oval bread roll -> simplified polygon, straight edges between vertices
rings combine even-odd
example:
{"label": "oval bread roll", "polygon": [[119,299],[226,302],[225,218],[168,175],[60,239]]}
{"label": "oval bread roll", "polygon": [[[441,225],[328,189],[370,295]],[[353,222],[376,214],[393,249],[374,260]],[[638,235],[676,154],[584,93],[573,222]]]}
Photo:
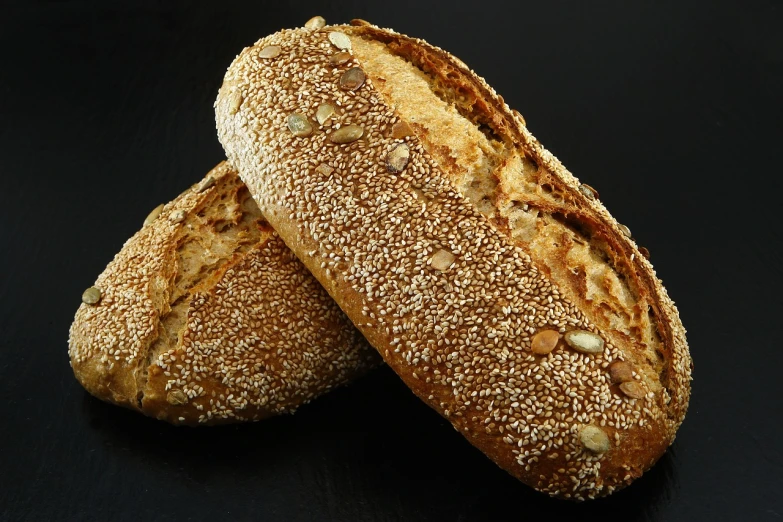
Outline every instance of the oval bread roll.
{"label": "oval bread roll", "polygon": [[74,373],[86,390],[96,397],[174,424],[198,425],[251,421],[294,410],[301,404],[360,375],[381,361],[326,293],[267,224],[236,173],[224,162],[211,171],[201,182],[150,215],[144,227],[128,241],[86,294],[70,330],[69,353]]}
{"label": "oval bread roll", "polygon": [[595,190],[582,184],[530,135],[521,116],[460,60],[424,42],[356,20],[355,25],[280,31],[244,50],[229,68],[216,102],[217,133],[228,155],[274,228],[410,388],[496,463],[532,487],[557,497],[583,499],[609,494],[640,476],[666,451],[686,413],[690,392],[691,360],[679,314],[629,230],[616,222],[599,201]]}

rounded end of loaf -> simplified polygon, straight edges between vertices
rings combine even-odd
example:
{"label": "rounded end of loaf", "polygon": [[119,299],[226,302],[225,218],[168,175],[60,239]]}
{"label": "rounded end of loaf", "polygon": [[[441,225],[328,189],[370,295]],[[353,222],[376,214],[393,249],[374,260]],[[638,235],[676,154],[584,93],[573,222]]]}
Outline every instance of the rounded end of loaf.
{"label": "rounded end of loaf", "polygon": [[[215,105],[219,139],[271,223],[411,389],[499,465],[524,482],[554,497],[579,500],[607,495],[629,484],[657,461],[672,442],[687,410],[692,365],[680,317],[642,250],[599,201],[595,190],[579,182],[529,133],[522,118],[460,60],[421,41],[361,22],[356,25],[280,31],[243,50],[228,70]],[[560,336],[553,350],[544,343],[534,351],[535,336],[550,328]],[[334,139],[335,128],[363,126],[355,142]],[[404,228],[415,238],[420,229],[428,231],[415,246],[394,231]],[[602,350],[593,349],[589,337],[570,335],[581,330],[601,339]],[[424,302],[434,311],[423,317],[408,312]],[[325,103],[336,106],[335,116],[323,119]],[[328,254],[340,244],[343,265]],[[465,237],[484,240],[476,249]],[[350,259],[369,259],[359,267]]]}
{"label": "rounded end of loaf", "polygon": [[142,402],[145,395],[149,360],[154,343],[168,341],[160,318],[171,310],[170,301],[176,269],[175,249],[177,233],[190,224],[191,218],[187,213],[193,210],[205,196],[198,195],[217,183],[222,187],[236,176],[226,162],[222,162],[209,172],[203,180],[171,202],[154,208],[146,218],[141,229],[129,239],[92,286],[86,290],[69,331],[69,358],[76,380],[92,395],[104,401],[138,411],[153,417],[159,416],[163,410],[146,407]]}
{"label": "rounded end of loaf", "polygon": [[[118,361],[103,360],[99,357],[89,357],[77,359],[71,354],[70,363],[77,380],[86,391],[95,397],[103,401],[134,410],[141,411],[138,399],[139,391],[134,373],[135,367],[131,368]],[[79,338],[79,334],[74,332],[82,328],[78,318],[74,323],[69,341],[71,353],[80,351],[90,342]]]}

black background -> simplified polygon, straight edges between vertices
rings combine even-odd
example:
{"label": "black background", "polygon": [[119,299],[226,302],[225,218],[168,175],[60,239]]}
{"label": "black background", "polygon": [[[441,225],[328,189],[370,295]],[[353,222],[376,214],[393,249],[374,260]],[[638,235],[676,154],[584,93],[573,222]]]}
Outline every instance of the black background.
{"label": "black background", "polygon": [[[296,2],[33,2],[3,6],[0,13],[0,518],[4,520],[561,520],[781,520],[783,457],[780,445],[783,269],[780,209],[783,111],[783,17],[779,3],[769,1],[444,3],[346,0],[312,5]],[[172,198],[223,158],[214,128],[212,104],[226,67],[243,47],[280,28],[298,26],[317,13],[336,23],[357,17],[425,39],[461,57],[525,115],[530,130],[581,179],[597,188],[609,209],[652,254],[652,260],[681,311],[695,362],[692,403],[674,446],[653,469],[624,492],[583,505],[551,500],[515,481],[468,444],[447,423],[421,403],[385,368],[284,418],[251,425],[205,429],[175,428],[93,400],[78,386],[67,363],[67,331],[82,294],[154,206]]]}

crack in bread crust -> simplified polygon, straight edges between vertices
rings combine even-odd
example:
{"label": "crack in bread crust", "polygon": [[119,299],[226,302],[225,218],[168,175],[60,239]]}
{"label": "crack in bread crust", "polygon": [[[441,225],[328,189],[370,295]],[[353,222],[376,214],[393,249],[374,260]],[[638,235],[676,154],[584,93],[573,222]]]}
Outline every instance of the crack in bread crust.
{"label": "crack in bread crust", "polygon": [[[620,253],[613,251],[599,233],[602,223],[582,207],[570,188],[562,184],[556,176],[538,165],[520,143],[520,137],[509,132],[514,126],[496,128],[490,106],[475,103],[479,96],[457,68],[422,53],[418,47],[392,40],[386,43],[370,38],[376,34],[368,27],[369,36],[356,41],[356,54],[381,93],[417,131],[417,135],[459,191],[473,203],[477,209],[530,254],[534,261],[554,278],[572,301],[576,302],[606,334],[625,344],[632,343],[635,349],[627,354],[645,373],[647,383],[654,391],[668,384],[660,379],[665,365],[656,355],[664,350],[656,326],[659,321],[649,321],[648,314],[633,314],[635,307],[656,312],[650,305],[647,291],[638,287],[638,281],[625,272]],[[577,224],[580,231],[563,223]]]}
{"label": "crack in bread crust", "polygon": [[[367,47],[384,46],[389,52],[367,52],[377,62],[371,65],[384,76],[377,89],[408,119],[415,118],[441,101],[446,105],[431,132],[419,125],[417,133],[460,191],[473,202],[476,208],[528,252],[542,269],[562,272],[566,267],[575,275],[581,273],[584,281],[576,281],[572,275],[556,277],[562,288],[606,333],[620,343],[634,346],[625,353],[643,372],[646,383],[654,390],[664,387],[671,401],[667,410],[672,419],[683,419],[689,399],[691,362],[684,333],[677,311],[647,260],[635,243],[624,236],[621,228],[601,204],[581,193],[578,181],[529,134],[520,115],[510,110],[501,97],[456,58],[422,41],[365,25],[352,31]],[[472,176],[465,180],[465,167],[453,161],[477,149],[492,158],[490,163],[501,165],[497,170],[467,170]],[[393,92],[392,82],[408,89],[413,76],[430,84],[429,100],[423,101],[420,94]],[[474,124],[474,128],[462,133],[447,128],[443,121],[449,111]],[[392,55],[414,65],[413,72],[388,66]],[[531,208],[539,214],[520,226],[511,220]],[[589,234],[568,234],[570,227],[557,226],[564,221],[575,223]],[[419,102],[405,110],[406,97]],[[678,377],[678,382],[668,382],[671,375]],[[530,232],[530,221],[534,222],[536,230]]]}

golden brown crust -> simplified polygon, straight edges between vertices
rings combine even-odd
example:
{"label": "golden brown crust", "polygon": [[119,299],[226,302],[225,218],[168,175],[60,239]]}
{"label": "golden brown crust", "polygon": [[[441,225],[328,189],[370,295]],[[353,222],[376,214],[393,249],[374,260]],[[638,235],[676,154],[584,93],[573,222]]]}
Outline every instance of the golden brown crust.
{"label": "golden brown crust", "polygon": [[[494,461],[525,482],[551,495],[579,499],[607,494],[629,483],[655,462],[671,442],[688,406],[690,359],[678,314],[646,259],[599,202],[529,134],[521,117],[460,61],[427,43],[362,23],[357,27],[327,27],[320,31],[293,30],[277,33],[244,50],[230,67],[216,102],[218,133],[224,148],[273,226],[408,386]],[[291,112],[311,117],[323,102],[340,107],[339,115],[305,136],[293,136],[284,124]],[[531,337],[545,328],[567,334],[551,354],[538,356],[530,352]],[[611,380],[609,366],[620,359],[634,364],[634,384],[630,395]],[[361,140],[337,145],[328,138],[336,127],[362,126]],[[351,67],[361,67],[367,80],[351,92],[340,88],[340,77]],[[389,168],[389,153],[402,145],[408,149],[405,168]],[[329,60],[346,45],[333,32],[348,35],[354,60]],[[259,58],[261,50],[273,45],[281,48],[274,59]],[[590,331],[573,338],[569,332]]]}
{"label": "golden brown crust", "polygon": [[103,296],[96,305],[81,304],[70,331],[69,352],[76,377],[89,392],[99,398],[175,424],[213,424],[254,420],[293,410],[310,399],[358,376],[379,362],[377,357],[339,309],[266,223],[235,172],[224,162],[211,171],[203,180],[163,208],[162,212],[131,238],[95,282]]}

